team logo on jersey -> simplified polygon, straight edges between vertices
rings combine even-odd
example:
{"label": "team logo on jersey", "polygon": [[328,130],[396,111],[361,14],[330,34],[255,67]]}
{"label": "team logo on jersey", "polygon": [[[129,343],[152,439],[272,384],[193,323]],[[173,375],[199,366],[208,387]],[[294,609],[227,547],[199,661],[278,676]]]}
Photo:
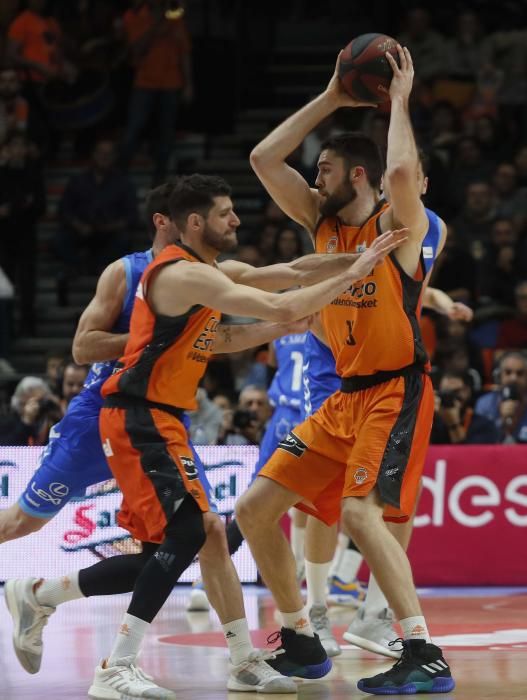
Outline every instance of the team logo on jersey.
{"label": "team logo on jersey", "polygon": [[191,458],[185,457],[180,457],[182,463],[185,470],[186,475],[189,480],[194,480],[198,478],[198,473],[194,462]]}
{"label": "team logo on jersey", "polygon": [[304,453],[308,446],[297,436],[291,431],[278,445],[278,448],[290,453],[291,454],[296,457],[301,457]]}
{"label": "team logo on jersey", "polygon": [[338,237],[337,236],[333,236],[328,240],[326,248],[327,253],[332,253],[336,250],[338,241]]}
{"label": "team logo on jersey", "polygon": [[360,485],[366,481],[368,476],[368,473],[366,469],[362,467],[360,467],[355,471],[354,478],[355,482]]}

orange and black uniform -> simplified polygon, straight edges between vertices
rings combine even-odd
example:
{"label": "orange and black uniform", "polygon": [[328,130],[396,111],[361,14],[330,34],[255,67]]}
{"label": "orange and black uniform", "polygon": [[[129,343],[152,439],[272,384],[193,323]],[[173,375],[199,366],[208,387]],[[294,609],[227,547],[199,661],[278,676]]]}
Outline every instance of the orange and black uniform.
{"label": "orange and black uniform", "polygon": [[168,246],[145,270],[138,287],[130,325],[130,337],[123,356],[101,390],[105,400],[100,419],[100,435],[108,462],[123,494],[119,523],[138,540],[161,543],[166,525],[187,493],[191,494],[204,512],[209,509],[207,498],[197,473],[185,428],[181,421],[183,411],[196,409],[195,393],[199,382],[205,371],[211,354],[220,313],[209,308],[196,305],[180,316],[173,317],[155,314],[146,301],[148,286],[153,275],[163,266],[184,260],[199,263],[199,258],[188,248],[181,244]]}
{"label": "orange and black uniform", "polygon": [[[298,507],[330,524],[339,518],[342,497],[365,496],[376,486],[385,505],[384,518],[391,520],[407,520],[413,511],[433,418],[433,391],[427,372],[429,364],[419,330],[420,302],[425,271],[422,257],[414,279],[406,274],[393,253],[368,276],[335,298],[321,313],[326,338],[335,358],[337,372],[342,379],[341,390],[330,396],[317,412],[297,427],[280,443],[276,452],[260,474],[277,481],[304,498]],[[321,220],[316,231],[316,251],[320,253],[357,253],[370,246],[380,233],[379,218],[389,205],[381,202],[361,227],[343,226],[336,217]]]}

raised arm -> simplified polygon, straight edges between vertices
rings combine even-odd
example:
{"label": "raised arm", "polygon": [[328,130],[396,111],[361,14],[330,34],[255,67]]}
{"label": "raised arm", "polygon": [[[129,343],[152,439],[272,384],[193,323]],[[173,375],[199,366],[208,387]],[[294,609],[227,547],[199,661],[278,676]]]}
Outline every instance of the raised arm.
{"label": "raised arm", "polygon": [[317,283],[329,277],[344,271],[358,258],[358,254],[308,254],[289,263],[283,263],[257,268],[242,262],[230,260],[219,263],[218,268],[234,282],[268,291],[278,291],[297,286],[309,286]]}
{"label": "raised arm", "polygon": [[128,334],[118,334],[110,332],[120,314],[126,294],[126,275],[123,262],[119,260],[112,263],[104,270],[99,279],[94,297],[87,306],[80,318],[73,341],[72,355],[78,364],[86,364],[115,359],[122,355],[128,339]]}
{"label": "raised arm", "polygon": [[409,227],[409,242],[397,253],[400,260],[403,249],[412,246],[420,251],[420,245],[428,229],[428,222],[425,209],[422,203],[418,177],[419,159],[409,113],[409,98],[412,88],[414,71],[411,56],[407,48],[397,45],[400,63],[400,68],[389,52],[386,56],[393,70],[393,76],[390,86],[391,108],[390,121],[388,133],[386,177],[390,188],[391,220],[387,227],[391,228],[397,225]]}
{"label": "raised arm", "polygon": [[303,318],[321,309],[329,303],[340,293],[344,292],[350,285],[368,275],[372,268],[383,260],[385,256],[406,240],[406,231],[395,231],[379,236],[370,248],[365,251],[348,269],[341,273],[312,286],[279,294],[274,294],[243,285],[234,283],[220,271],[211,266],[183,261],[162,268],[145,291],[149,303],[156,313],[172,316],[183,315],[192,305],[212,306],[222,312],[235,315],[252,317],[267,321],[290,322]]}
{"label": "raised arm", "polygon": [[272,198],[285,213],[304,227],[312,234],[319,216],[319,203],[317,190],[311,188],[303,177],[286,163],[287,158],[313,129],[330,114],[340,107],[346,106],[350,107],[369,106],[353,99],[345,93],[338,78],[338,69],[339,55],[334,73],[325,91],[278,126],[253,149],[250,156],[250,162],[255,172]]}

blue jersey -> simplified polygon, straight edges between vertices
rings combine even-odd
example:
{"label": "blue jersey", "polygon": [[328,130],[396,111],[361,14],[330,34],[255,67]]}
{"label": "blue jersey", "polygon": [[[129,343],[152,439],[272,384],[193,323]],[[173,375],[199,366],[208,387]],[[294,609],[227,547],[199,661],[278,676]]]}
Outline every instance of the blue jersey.
{"label": "blue jersey", "polygon": [[[124,263],[126,275],[126,293],[121,312],[111,331],[115,333],[128,333],[134,302],[136,289],[143,272],[153,259],[152,250],[129,254],[121,259]],[[100,393],[101,387],[108,377],[112,374],[116,361],[97,362],[92,365],[84,383],[83,399],[95,402],[98,411],[102,405],[102,399]]]}
{"label": "blue jersey", "polygon": [[302,370],[304,362],[304,350],[306,339],[306,333],[287,335],[274,341],[274,346],[277,366],[277,370],[268,392],[269,402],[274,406],[286,406],[299,409],[302,403],[303,390],[302,379]]}
{"label": "blue jersey", "polygon": [[[305,419],[316,411],[329,396],[340,388],[340,379],[335,370],[335,360],[330,348],[309,332],[306,339],[304,370],[303,374],[304,396],[303,410]],[[422,247],[423,258],[426,274],[430,271],[436,259],[441,236],[441,223],[439,217],[431,210],[425,209],[429,222],[429,228],[423,240]]]}

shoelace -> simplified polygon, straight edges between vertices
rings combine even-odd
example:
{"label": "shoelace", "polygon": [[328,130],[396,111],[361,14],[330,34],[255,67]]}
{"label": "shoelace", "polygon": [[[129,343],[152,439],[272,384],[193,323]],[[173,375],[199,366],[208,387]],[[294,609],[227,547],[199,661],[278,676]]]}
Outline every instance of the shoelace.
{"label": "shoelace", "polygon": [[396,662],[392,668],[387,671],[384,675],[389,676],[402,669],[406,665],[410,665],[412,660],[412,653],[409,647],[405,642],[404,638],[398,638],[388,643],[388,646],[392,646],[398,643],[402,645],[402,653],[400,658]]}
{"label": "shoelace", "polygon": [[52,614],[53,610],[48,611],[44,606],[41,606],[35,610],[35,619],[30,631],[26,634],[26,639],[29,644],[34,647],[42,647],[42,634],[43,628],[47,625],[49,617]]}
{"label": "shoelace", "polygon": [[277,642],[278,640],[282,641],[282,634],[281,630],[277,630],[269,635],[267,638],[267,644],[273,644]]}

